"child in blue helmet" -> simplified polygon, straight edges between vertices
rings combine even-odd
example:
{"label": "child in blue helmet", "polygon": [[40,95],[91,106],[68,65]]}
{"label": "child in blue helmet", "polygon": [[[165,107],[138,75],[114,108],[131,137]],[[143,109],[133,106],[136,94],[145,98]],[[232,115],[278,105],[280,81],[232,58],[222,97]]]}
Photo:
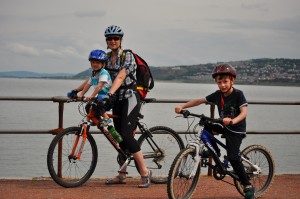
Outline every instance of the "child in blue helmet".
{"label": "child in blue helmet", "polygon": [[[93,71],[91,77],[86,80],[77,88],[71,91],[66,95],[71,98],[76,97],[77,93],[81,91],[80,95],[77,98],[82,99],[86,93],[87,93],[91,86],[93,86],[94,90],[91,95],[86,97],[84,101],[90,101],[90,100],[98,95],[98,100],[101,101],[105,98],[107,97],[107,93],[111,87],[112,83],[110,75],[105,69],[105,67],[107,63],[108,57],[107,57],[105,52],[101,50],[94,50],[90,52],[89,59],[90,63]],[[105,111],[103,107],[100,109],[95,110],[95,111],[97,115],[101,115],[104,119],[104,125],[106,125],[111,121]],[[90,104],[88,104],[86,108],[88,111],[90,107]]]}

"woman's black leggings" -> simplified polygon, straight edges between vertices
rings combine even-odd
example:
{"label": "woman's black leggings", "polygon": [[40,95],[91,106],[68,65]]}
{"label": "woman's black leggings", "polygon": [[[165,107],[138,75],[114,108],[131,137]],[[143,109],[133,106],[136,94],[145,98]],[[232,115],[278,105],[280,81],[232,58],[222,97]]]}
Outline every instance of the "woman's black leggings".
{"label": "woman's black leggings", "polygon": [[140,146],[136,139],[135,139],[133,135],[133,131],[136,129],[137,123],[137,118],[141,107],[140,98],[138,93],[134,93],[132,96],[126,99],[121,100],[120,102],[118,99],[114,106],[113,110],[113,114],[119,116],[119,118],[115,118],[113,119],[115,128],[120,135],[122,136],[123,140],[120,144],[120,147],[124,150],[128,149],[131,153],[135,153],[141,150]]}

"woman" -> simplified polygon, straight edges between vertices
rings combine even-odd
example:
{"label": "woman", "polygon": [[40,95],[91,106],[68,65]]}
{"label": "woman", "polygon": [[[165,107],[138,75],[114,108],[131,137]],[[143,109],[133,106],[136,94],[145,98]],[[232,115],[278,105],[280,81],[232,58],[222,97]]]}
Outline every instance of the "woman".
{"label": "woman", "polygon": [[[142,188],[146,188],[150,186],[151,171],[147,169],[144,160],[140,147],[137,141],[133,136],[133,131],[136,127],[137,118],[141,107],[139,95],[135,88],[135,81],[130,77],[131,75],[136,76],[136,64],[133,56],[131,52],[127,52],[123,60],[121,57],[123,51],[121,47],[122,40],[124,33],[120,27],[113,25],[104,30],[108,49],[112,50],[108,54],[108,60],[106,69],[109,71],[113,82],[112,86],[108,93],[109,99],[108,105],[109,104],[113,105],[113,113],[121,117],[114,119],[114,126],[123,138],[123,142],[120,143],[120,147],[124,150],[129,150],[135,159],[138,165],[141,176],[142,182],[138,187]],[[125,182],[127,171],[126,173],[126,167],[123,171],[119,171],[119,175],[114,178],[107,180],[106,184],[124,184]]]}

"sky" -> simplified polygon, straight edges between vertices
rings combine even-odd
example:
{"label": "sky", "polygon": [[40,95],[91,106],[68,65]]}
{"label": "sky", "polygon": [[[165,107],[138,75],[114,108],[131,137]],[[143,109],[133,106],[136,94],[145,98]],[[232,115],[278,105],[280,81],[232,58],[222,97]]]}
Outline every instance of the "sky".
{"label": "sky", "polygon": [[88,56],[91,50],[98,49],[107,50],[104,34],[105,29],[111,25],[118,25],[124,30],[124,36],[122,44],[123,49],[131,49],[145,59],[150,66],[178,66],[244,60],[256,58],[300,58],[300,0],[174,0],[116,0],[112,1],[92,0],[53,0],[49,1],[39,0],[0,0],[0,72],[11,71],[29,71],[43,73],[69,73],[76,74],[89,68]]}

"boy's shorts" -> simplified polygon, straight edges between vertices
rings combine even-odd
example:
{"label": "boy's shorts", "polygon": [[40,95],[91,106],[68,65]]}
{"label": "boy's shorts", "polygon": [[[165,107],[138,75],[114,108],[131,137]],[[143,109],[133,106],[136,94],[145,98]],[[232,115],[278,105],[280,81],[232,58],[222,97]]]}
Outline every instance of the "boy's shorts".
{"label": "boy's shorts", "polygon": [[94,112],[96,117],[98,118],[106,112],[104,106],[102,102],[100,102],[96,104],[87,103],[87,106],[86,104],[85,109],[87,113],[88,114],[91,107],[92,107],[92,109]]}

